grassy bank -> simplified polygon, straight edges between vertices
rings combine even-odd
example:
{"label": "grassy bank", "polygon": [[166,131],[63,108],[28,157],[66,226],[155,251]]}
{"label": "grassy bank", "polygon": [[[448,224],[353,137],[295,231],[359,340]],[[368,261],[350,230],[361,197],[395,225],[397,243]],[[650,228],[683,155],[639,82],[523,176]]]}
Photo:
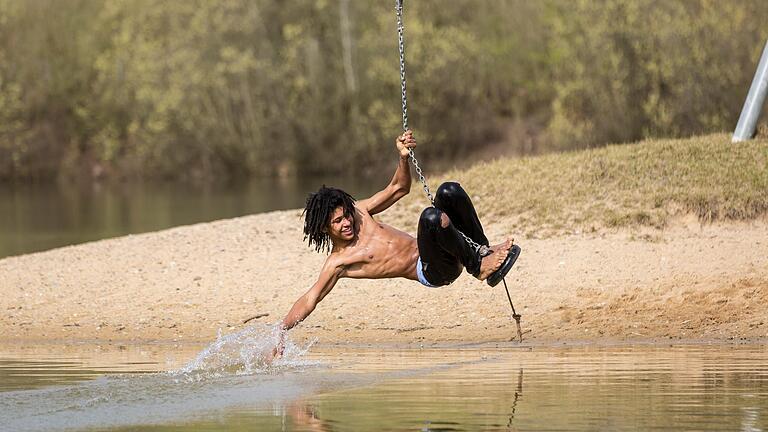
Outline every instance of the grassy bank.
{"label": "grassy bank", "polygon": [[[598,149],[515,159],[502,159],[477,165],[465,171],[453,171],[428,179],[432,189],[445,180],[458,180],[470,193],[483,220],[510,220],[515,231],[537,236],[580,231],[592,231],[615,227],[647,227],[664,228],[674,217],[695,214],[702,223],[725,220],[748,220],[764,216],[768,211],[768,143],[765,139],[736,144],[730,143],[730,136],[725,133],[685,139],[648,140],[633,144],[614,145]],[[419,184],[414,184],[411,194],[392,217],[411,226],[426,201]],[[424,161],[425,169],[429,171],[429,161]]]}

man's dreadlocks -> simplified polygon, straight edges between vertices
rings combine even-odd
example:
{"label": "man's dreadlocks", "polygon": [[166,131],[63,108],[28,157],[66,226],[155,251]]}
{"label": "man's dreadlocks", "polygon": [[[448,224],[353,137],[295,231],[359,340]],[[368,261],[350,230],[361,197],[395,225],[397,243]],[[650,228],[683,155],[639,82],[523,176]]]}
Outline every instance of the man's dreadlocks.
{"label": "man's dreadlocks", "polygon": [[354,198],[342,190],[323,185],[316,193],[310,193],[306,201],[306,205],[302,214],[305,218],[304,229],[304,240],[308,240],[310,247],[314,244],[316,251],[328,251],[332,248],[330,237],[327,230],[333,211],[338,207],[343,207],[345,218],[354,214]]}

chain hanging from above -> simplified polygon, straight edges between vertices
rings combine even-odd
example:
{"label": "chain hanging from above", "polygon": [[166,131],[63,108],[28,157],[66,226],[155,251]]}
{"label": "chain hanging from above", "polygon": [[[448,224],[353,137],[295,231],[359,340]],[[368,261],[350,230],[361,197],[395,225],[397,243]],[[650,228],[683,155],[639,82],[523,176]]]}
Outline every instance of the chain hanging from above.
{"label": "chain hanging from above", "polygon": [[[402,17],[402,0],[397,0],[396,4],[398,36],[399,40],[400,70],[401,92],[402,114],[403,131],[408,131],[408,114],[407,107],[406,84],[405,58],[404,41],[404,29]],[[418,175],[419,179],[428,198],[431,204],[434,205],[434,199],[421,169],[415,156],[413,149],[409,148],[409,155]]]}
{"label": "chain hanging from above", "polygon": [[[404,29],[402,16],[403,0],[396,0],[396,7],[398,38],[398,43],[400,63],[401,96],[403,132],[408,130],[408,117],[406,87],[405,55],[404,40]],[[413,149],[408,148],[410,160],[413,164],[424,191],[433,207],[434,205],[434,199],[422,170],[415,156]],[[483,258],[492,252],[488,246],[479,244],[459,230],[457,230],[468,244],[480,253]]]}

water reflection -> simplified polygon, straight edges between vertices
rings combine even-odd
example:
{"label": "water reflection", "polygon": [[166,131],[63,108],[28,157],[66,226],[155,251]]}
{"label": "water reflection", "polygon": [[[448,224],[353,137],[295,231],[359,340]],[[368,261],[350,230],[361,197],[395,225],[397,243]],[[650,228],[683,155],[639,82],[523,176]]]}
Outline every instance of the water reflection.
{"label": "water reflection", "polygon": [[382,186],[380,179],[352,179],[341,177],[260,179],[242,183],[198,186],[186,184],[162,183],[130,183],[107,185],[97,183],[79,184],[25,184],[15,185],[0,183],[0,257],[39,251],[61,246],[124,235],[158,230],[176,226],[269,211],[303,207],[306,195],[323,184],[334,185],[345,188],[354,196],[367,196]]}
{"label": "water reflection", "polygon": [[549,348],[520,349],[510,345],[472,349],[352,349],[345,347],[315,350],[308,356],[322,366],[284,370],[275,374],[223,376],[202,380],[187,380],[165,374],[108,377],[88,384],[24,392],[0,392],[0,424],[13,425],[15,430],[60,429],[65,421],[69,426],[131,431],[232,430],[331,431],[421,430],[428,431],[459,430],[517,431],[522,430],[765,430],[768,425],[768,351],[765,346],[672,346]]}
{"label": "water reflection", "polygon": [[513,430],[513,423],[517,407],[518,401],[522,396],[523,390],[523,370],[521,367],[518,374],[517,386],[515,391],[508,423],[507,424],[507,430]]}
{"label": "water reflection", "polygon": [[656,347],[631,347],[563,349],[540,349],[529,352],[513,349],[481,353],[488,357],[484,361],[405,380],[393,380],[363,389],[351,389],[321,394],[309,400],[318,418],[337,426],[334,430],[643,430],[764,430],[768,424],[768,354],[764,346]]}
{"label": "water reflection", "polygon": [[316,405],[308,403],[304,400],[297,400],[289,405],[288,412],[295,429],[297,429],[314,432],[328,432],[332,430],[332,423],[328,421],[319,418],[318,413],[318,409]]}

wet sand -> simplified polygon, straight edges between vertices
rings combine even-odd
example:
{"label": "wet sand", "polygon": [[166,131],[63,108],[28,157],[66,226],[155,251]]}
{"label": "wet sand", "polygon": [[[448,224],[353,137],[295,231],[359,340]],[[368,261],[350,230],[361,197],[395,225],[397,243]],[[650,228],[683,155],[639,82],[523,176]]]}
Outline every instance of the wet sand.
{"label": "wet sand", "polygon": [[[292,209],[95,242],[0,260],[0,342],[85,341],[124,342],[169,341],[211,341],[219,331],[228,332],[243,328],[243,320],[265,314],[252,322],[274,322],[282,318],[296,299],[312,285],[325,258],[302,243],[300,212]],[[507,279],[515,306],[522,315],[526,341],[534,343],[557,343],[565,341],[754,340],[768,337],[768,221],[701,225],[693,218],[681,218],[665,230],[603,230],[541,239],[517,237],[503,220],[485,225],[492,242],[513,235],[524,253]],[[449,287],[430,289],[408,280],[342,280],[292,336],[298,340],[317,338],[320,343],[416,343],[506,341],[516,334],[503,285],[491,288],[466,274]],[[416,223],[383,215],[381,220],[413,233]]]}

